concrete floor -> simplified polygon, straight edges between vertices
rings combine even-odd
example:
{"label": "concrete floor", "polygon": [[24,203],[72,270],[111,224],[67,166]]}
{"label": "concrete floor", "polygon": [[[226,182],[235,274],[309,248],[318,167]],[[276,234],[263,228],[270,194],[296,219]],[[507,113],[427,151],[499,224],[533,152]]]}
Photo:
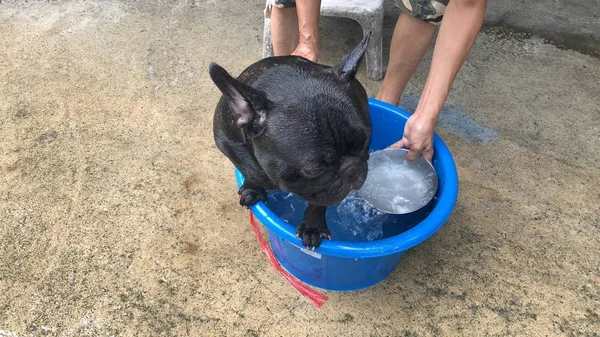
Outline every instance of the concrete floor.
{"label": "concrete floor", "polygon": [[[208,62],[217,61],[236,75],[261,55],[262,0],[246,2],[195,0],[178,2],[31,2],[0,4],[0,315],[0,336],[557,336],[598,336],[600,332],[600,60],[501,29],[484,30],[458,77],[437,131],[453,151],[462,185],[456,209],[447,224],[431,239],[406,253],[397,270],[381,284],[366,290],[352,293],[327,293],[329,301],[318,311],[278,275],[264,257],[249,226],[247,212],[238,207],[232,165],[214,148],[210,123],[219,94],[207,75]],[[333,64],[360,39],[360,29],[352,22],[341,19],[323,19],[323,64]],[[408,88],[403,106],[411,110],[425,80],[430,53]],[[362,67],[359,76],[372,96],[380,83],[367,80]],[[386,17],[386,40],[390,37],[396,14]]]}

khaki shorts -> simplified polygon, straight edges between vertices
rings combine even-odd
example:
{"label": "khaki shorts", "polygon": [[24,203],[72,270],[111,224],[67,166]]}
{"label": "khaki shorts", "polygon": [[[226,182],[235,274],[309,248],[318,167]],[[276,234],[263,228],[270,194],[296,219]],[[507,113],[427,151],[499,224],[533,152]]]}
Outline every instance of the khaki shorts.
{"label": "khaki shorts", "polygon": [[[403,11],[412,16],[425,22],[435,25],[440,25],[447,5],[448,5],[449,0],[393,0]],[[268,0],[265,12],[265,17],[269,18],[272,6],[280,8],[292,8],[296,7],[295,0]]]}

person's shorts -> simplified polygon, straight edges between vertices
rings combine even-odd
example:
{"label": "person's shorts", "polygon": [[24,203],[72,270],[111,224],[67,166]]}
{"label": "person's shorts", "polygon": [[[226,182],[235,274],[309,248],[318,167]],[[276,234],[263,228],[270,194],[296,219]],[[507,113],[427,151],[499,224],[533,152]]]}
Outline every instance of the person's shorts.
{"label": "person's shorts", "polygon": [[[449,0],[394,0],[395,3],[409,15],[428,23],[435,25],[440,25],[447,5],[448,5]],[[295,0],[268,0],[266,9],[265,10],[265,17],[269,18],[272,6],[280,8],[292,8],[296,7]]]}

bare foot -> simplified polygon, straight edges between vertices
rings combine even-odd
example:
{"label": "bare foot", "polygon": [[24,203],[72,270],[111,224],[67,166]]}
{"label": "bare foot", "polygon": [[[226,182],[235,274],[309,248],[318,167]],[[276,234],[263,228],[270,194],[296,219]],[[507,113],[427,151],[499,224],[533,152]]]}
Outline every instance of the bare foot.
{"label": "bare foot", "polygon": [[300,42],[294,51],[291,55],[294,55],[303,57],[311,61],[316,63],[318,60],[318,49],[316,46],[309,44],[311,43]]}

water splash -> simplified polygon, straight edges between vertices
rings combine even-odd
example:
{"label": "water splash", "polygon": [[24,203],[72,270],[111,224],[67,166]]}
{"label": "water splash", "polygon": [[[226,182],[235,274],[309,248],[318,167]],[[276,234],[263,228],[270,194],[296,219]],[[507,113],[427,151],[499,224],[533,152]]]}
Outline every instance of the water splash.
{"label": "water splash", "polygon": [[[333,240],[350,242],[373,241],[391,237],[407,231],[422,221],[431,211],[435,205],[436,199],[419,211],[408,214],[398,215],[383,213],[374,208],[360,197],[356,192],[352,192],[340,203],[327,208],[326,218]],[[267,206],[279,217],[294,227],[301,223],[307,203],[294,194],[280,191],[268,191],[268,197]]]}

